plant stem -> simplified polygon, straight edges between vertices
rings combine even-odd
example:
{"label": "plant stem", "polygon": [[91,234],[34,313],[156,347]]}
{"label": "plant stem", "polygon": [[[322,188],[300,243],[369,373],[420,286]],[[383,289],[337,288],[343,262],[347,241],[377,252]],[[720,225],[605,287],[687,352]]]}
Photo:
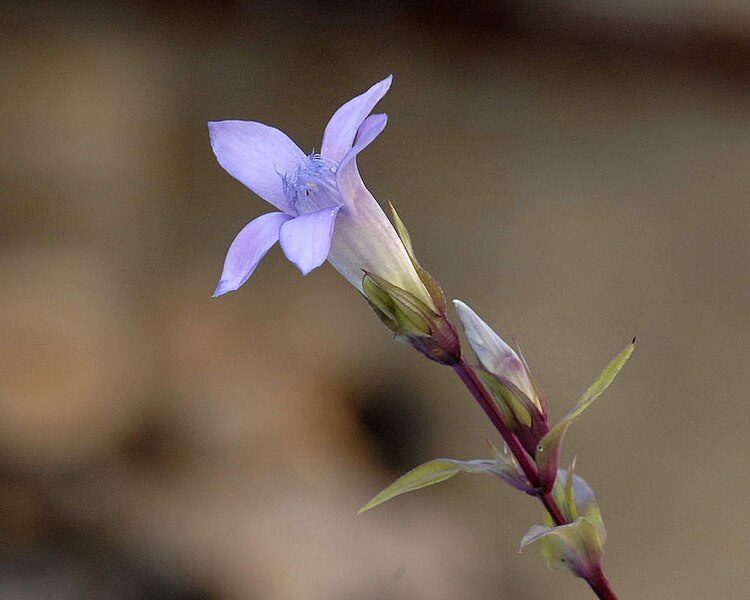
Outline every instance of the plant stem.
{"label": "plant stem", "polygon": [[476,375],[462,357],[453,366],[454,370],[480,405],[483,410],[500,434],[526,476],[532,488],[539,488],[539,479],[538,472],[534,463],[517,438],[507,427],[498,407]]}
{"label": "plant stem", "polygon": [[617,596],[611,587],[599,564],[596,571],[586,581],[600,600],[617,600]]}
{"label": "plant stem", "polygon": [[563,525],[567,523],[567,521],[555,501],[551,493],[547,492],[539,492],[538,497],[552,518],[556,525]]}
{"label": "plant stem", "polygon": [[[539,476],[537,468],[532,458],[523,447],[516,436],[508,429],[498,406],[485,387],[462,357],[452,367],[458,376],[479,404],[501,436],[518,463],[532,488],[537,489],[537,495],[552,519],[559,526],[568,523],[554,498],[550,492],[542,492],[539,486]],[[597,570],[586,580],[591,588],[601,600],[617,600],[616,596],[599,565]]]}

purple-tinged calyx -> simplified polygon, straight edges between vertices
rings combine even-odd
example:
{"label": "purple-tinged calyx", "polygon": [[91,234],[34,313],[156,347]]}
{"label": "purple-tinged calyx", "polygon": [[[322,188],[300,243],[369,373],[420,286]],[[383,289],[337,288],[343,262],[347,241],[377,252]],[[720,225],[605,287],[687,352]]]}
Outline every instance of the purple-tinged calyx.
{"label": "purple-tinged calyx", "polygon": [[445,298],[442,290],[438,283],[418,262],[413,250],[411,239],[405,226],[391,204],[392,216],[396,230],[423,287],[427,293],[420,297],[403,288],[397,286],[375,273],[366,272],[363,281],[364,295],[377,315],[394,333],[395,339],[411,346],[430,359],[445,365],[455,365],[461,357],[459,337],[447,316]]}

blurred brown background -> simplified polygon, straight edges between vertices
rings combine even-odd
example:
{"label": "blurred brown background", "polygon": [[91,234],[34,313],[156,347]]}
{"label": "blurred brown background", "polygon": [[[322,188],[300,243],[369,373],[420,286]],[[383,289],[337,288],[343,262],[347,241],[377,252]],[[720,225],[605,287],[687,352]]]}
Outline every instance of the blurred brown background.
{"label": "blurred brown background", "polygon": [[748,598],[748,354],[750,146],[750,6],[743,0],[668,0],[354,3],[320,0],[316,2],[2,3],[0,21],[0,599],[475,600],[493,598],[573,600],[592,596],[580,581],[547,570],[534,549],[518,556],[517,540],[540,516],[538,505],[487,478],[462,476],[355,518],[356,509],[394,477],[429,457],[484,457],[493,432],[451,373],[394,342],[357,294],[328,265],[305,279],[274,249],[242,291],[214,301],[210,297],[233,234],[268,207],[219,168],[208,145],[207,120],[242,117],[279,126],[308,151],[319,146],[324,123],[340,104],[391,72],[395,85],[379,107],[390,114],[388,129],[359,159],[365,180],[380,202],[393,201],[409,226],[420,257],[450,295],[468,302],[505,336],[516,335],[560,416],[632,335],[640,338],[637,351],[613,388],[571,431],[566,452],[596,491],[609,529],[606,569],[621,598]]}

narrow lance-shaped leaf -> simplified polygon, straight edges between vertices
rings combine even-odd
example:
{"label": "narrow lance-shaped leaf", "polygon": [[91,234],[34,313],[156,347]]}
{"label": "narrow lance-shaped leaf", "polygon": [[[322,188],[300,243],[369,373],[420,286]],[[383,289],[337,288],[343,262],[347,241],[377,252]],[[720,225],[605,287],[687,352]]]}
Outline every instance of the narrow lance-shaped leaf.
{"label": "narrow lance-shaped leaf", "polygon": [[597,379],[587,390],[570,413],[565,417],[568,419],[575,419],[599,397],[610,385],[630,357],[635,347],[635,337],[632,342],[626,346],[623,350],[604,370]]}
{"label": "narrow lance-shaped leaf", "polygon": [[470,472],[475,473],[489,471],[493,465],[493,461],[484,460],[464,461],[449,459],[435,459],[421,465],[408,472],[379,493],[359,510],[358,514],[368,510],[397,496],[405,493],[418,490],[445,481],[460,472]]}
{"label": "narrow lance-shaped leaf", "polygon": [[556,478],[562,444],[568,428],[609,386],[627,361],[634,349],[635,338],[631,343],[609,364],[583,395],[572,410],[543,437],[540,442],[535,454],[535,459],[540,475],[540,485],[544,491],[550,491]]}
{"label": "narrow lance-shaped leaf", "polygon": [[492,459],[480,459],[465,461],[450,459],[437,459],[429,461],[408,472],[378,494],[358,511],[358,515],[399,495],[424,488],[445,481],[460,472],[473,473],[484,473],[492,475],[507,483],[516,489],[532,495],[535,493],[512,459],[496,451],[496,457]]}

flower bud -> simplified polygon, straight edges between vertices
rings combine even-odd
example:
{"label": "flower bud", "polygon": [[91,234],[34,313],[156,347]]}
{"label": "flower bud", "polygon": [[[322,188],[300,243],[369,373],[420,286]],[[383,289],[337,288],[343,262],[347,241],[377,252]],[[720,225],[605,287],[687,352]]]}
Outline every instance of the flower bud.
{"label": "flower bud", "polygon": [[455,300],[454,304],[468,340],[478,359],[481,367],[474,369],[501,409],[506,425],[514,433],[528,453],[533,457],[539,442],[549,430],[547,409],[547,405],[524,360],[505,342],[469,307],[459,300]]}

